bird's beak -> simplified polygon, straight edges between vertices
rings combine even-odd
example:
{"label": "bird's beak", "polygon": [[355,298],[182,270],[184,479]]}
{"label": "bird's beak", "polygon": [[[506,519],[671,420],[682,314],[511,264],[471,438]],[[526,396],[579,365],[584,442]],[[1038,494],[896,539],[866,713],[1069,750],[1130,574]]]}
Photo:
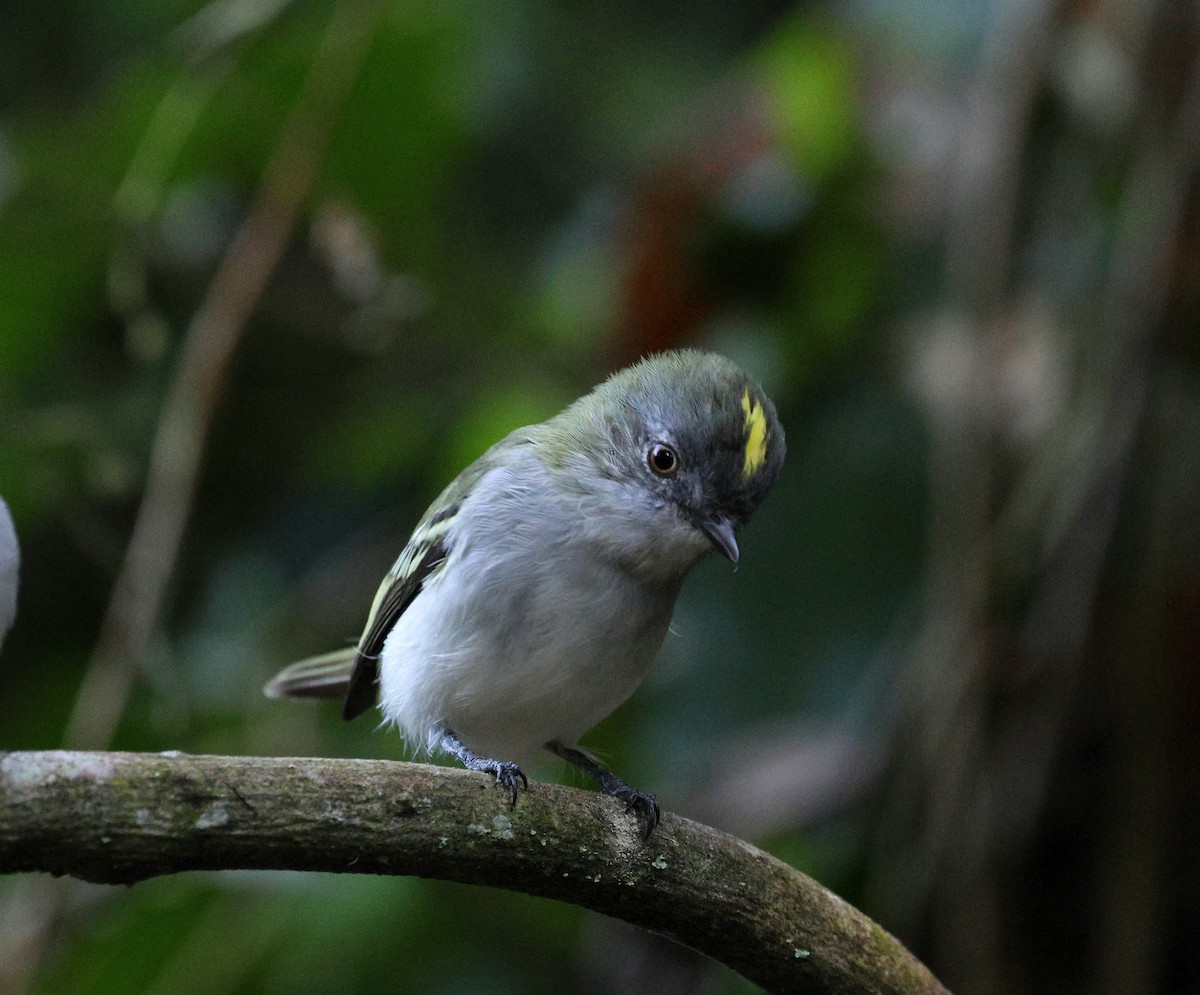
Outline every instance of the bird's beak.
{"label": "bird's beak", "polygon": [[711,519],[698,523],[700,528],[711,542],[716,550],[728,559],[736,566],[739,561],[740,553],[732,524],[725,519]]}

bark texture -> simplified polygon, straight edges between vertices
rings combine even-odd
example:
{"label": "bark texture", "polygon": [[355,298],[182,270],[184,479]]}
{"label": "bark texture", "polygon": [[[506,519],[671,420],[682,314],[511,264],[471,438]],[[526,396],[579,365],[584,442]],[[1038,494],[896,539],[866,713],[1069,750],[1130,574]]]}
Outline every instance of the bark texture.
{"label": "bark texture", "polygon": [[0,872],[47,872],[101,883],[130,884],[153,876],[190,870],[269,869],[408,875],[495,886],[576,904],[670,937],[730,967],[771,992],[945,992],[944,988],[901,944],[867,917],[807,876],[740,839],[667,813],[648,842],[620,803],[597,794],[538,782],[511,808],[487,776],[431,765],[369,760],[234,757],[106,752],[0,752]]}

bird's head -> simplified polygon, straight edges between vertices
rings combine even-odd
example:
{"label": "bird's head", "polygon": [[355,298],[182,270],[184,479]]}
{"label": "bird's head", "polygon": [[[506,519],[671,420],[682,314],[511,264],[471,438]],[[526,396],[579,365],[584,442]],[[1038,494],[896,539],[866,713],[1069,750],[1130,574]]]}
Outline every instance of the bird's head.
{"label": "bird's head", "polygon": [[713,548],[736,564],[740,556],[736,533],[762,501],[779,475],[785,455],[785,438],[771,400],[745,371],[721,355],[692,349],[657,354],[617,373],[558,416],[556,431],[571,440],[567,448],[583,456],[628,518],[630,529],[643,528],[660,548],[641,552],[690,565],[705,551]]}

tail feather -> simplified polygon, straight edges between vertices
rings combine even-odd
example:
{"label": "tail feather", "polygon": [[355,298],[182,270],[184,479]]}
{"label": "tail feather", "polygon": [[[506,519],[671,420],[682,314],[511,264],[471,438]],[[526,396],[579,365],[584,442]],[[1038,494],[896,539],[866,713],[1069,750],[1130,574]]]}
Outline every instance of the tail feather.
{"label": "tail feather", "polygon": [[298,661],[276,674],[264,687],[263,692],[268,698],[309,698],[340,699],[346,696],[354,666],[356,650],[353,646]]}

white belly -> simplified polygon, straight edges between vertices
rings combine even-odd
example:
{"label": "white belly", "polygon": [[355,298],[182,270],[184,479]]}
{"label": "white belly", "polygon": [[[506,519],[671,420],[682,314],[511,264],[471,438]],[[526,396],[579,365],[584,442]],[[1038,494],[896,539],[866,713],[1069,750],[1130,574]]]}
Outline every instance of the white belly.
{"label": "white belly", "polygon": [[539,521],[510,521],[506,533],[486,533],[486,541],[467,542],[460,537],[444,569],[433,576],[387,637],[382,652],[380,705],[386,719],[395,722],[414,748],[434,748],[443,728],[451,728],[472,751],[492,759],[526,761],[552,739],[571,744],[628,698],[645,677],[669,626],[679,584],[646,584],[631,577],[559,522],[547,521],[544,513]]}

